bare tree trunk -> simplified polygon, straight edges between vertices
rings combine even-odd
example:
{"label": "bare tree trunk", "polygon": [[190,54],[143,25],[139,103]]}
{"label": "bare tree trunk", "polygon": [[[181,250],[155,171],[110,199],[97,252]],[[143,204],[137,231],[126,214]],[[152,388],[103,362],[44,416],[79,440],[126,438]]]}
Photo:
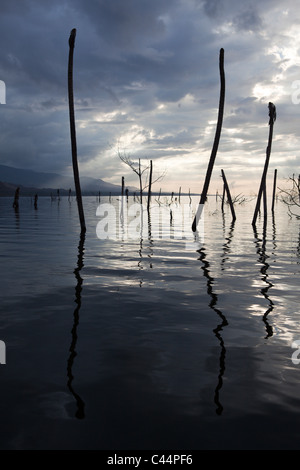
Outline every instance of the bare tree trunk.
{"label": "bare tree trunk", "polygon": [[223,180],[223,188],[222,201],[221,208],[222,212],[224,211],[225,195],[226,191],[225,190],[225,185]]}
{"label": "bare tree trunk", "polygon": [[[220,91],[219,108],[217,125],[215,137],[210,159],[207,171],[203,189],[200,200],[199,206],[201,211],[204,204],[207,198],[207,194],[215,160],[218,148],[220,138],[223,119],[225,96],[225,84],[224,61],[224,50],[222,47],[220,50],[219,59],[220,81],[221,82]],[[198,210],[192,225],[192,230],[195,232],[197,228],[197,223],[199,219]]]}
{"label": "bare tree trunk", "polygon": [[142,174],[140,160],[139,158],[139,168],[138,172],[140,187],[140,204],[142,204],[143,187],[142,186]]}
{"label": "bare tree trunk", "polygon": [[274,172],[274,178],[273,187],[272,204],[272,213],[274,212],[274,208],[276,192],[276,187],[277,173],[277,169],[275,169]]}
{"label": "bare tree trunk", "polygon": [[225,175],[224,171],[222,169],[221,171],[224,184],[224,187],[226,191],[228,202],[230,206],[233,221],[237,220],[236,219],[236,217],[233,202],[232,204],[232,200],[229,188]]}
{"label": "bare tree trunk", "polygon": [[265,182],[263,190],[263,198],[264,216],[264,230],[266,230],[267,224],[267,195],[266,186],[266,182]]}
{"label": "bare tree trunk", "polygon": [[76,134],[75,125],[74,105],[73,88],[73,54],[75,42],[76,29],[72,29],[69,39],[69,50],[68,73],[68,89],[69,105],[70,127],[71,140],[72,156],[74,179],[78,209],[81,227],[81,232],[85,232],[86,228],[83,208],[81,191],[79,174],[77,156]]}
{"label": "bare tree trunk", "polygon": [[151,194],[152,178],[152,173],[153,169],[152,160],[150,160],[150,171],[149,178],[148,195],[147,208],[148,212],[150,208]]}
{"label": "bare tree trunk", "polygon": [[266,151],[266,157],[265,164],[262,176],[261,182],[257,199],[257,201],[253,218],[252,223],[253,227],[256,223],[256,221],[258,213],[260,206],[261,199],[265,185],[266,185],[266,179],[268,168],[271,152],[272,141],[273,133],[273,129],[274,123],[276,119],[276,108],[274,104],[270,102],[269,102],[268,106],[269,110],[269,118],[270,116],[269,123],[269,134],[268,145]]}

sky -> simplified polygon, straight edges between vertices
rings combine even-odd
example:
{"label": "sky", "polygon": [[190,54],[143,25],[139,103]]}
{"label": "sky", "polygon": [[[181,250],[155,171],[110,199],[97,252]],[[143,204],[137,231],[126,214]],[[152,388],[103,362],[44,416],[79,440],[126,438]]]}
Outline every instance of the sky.
{"label": "sky", "polygon": [[124,154],[146,166],[153,160],[154,178],[164,175],[154,186],[153,190],[201,192],[215,136],[220,91],[219,52],[223,47],[226,88],[224,116],[220,142],[209,190],[222,192],[221,168],[233,194],[257,194],[265,160],[269,129],[268,102],[274,102],[277,111],[268,176],[270,191],[275,167],[278,172],[278,186],[290,176],[299,173],[300,119],[300,3],[293,0],[262,0],[258,1],[228,0],[31,0],[0,0],[0,78],[5,86],[5,104],[0,104],[0,164],[40,171],[72,174],[72,163],[69,118],[67,73],[70,31],[76,27],[73,75],[77,145],[80,174],[119,184],[123,175],[127,185],[139,185],[136,174],[119,159],[118,153]]}

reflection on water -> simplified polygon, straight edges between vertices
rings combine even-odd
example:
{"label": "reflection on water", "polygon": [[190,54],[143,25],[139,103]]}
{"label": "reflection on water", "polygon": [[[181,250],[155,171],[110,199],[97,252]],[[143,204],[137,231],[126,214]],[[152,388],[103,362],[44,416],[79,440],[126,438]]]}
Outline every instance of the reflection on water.
{"label": "reflection on water", "polygon": [[80,272],[84,265],[83,260],[84,253],[85,233],[81,231],[80,238],[78,247],[78,251],[77,266],[74,271],[75,276],[77,283],[75,289],[75,299],[76,307],[74,311],[73,318],[73,326],[71,331],[72,339],[69,351],[70,351],[70,355],[68,359],[67,368],[67,372],[68,380],[67,385],[70,391],[74,397],[76,401],[77,406],[77,410],[75,415],[77,419],[82,419],[86,416],[84,410],[85,404],[81,398],[75,391],[73,384],[74,377],[72,371],[74,363],[75,358],[77,355],[76,349],[77,341],[78,337],[77,330],[79,323],[79,313],[81,306],[81,302],[82,288],[83,280],[80,274]]}
{"label": "reflection on water", "polygon": [[[147,220],[144,216],[144,210],[142,205],[139,213],[140,221],[140,226],[139,247],[138,252],[139,256],[138,265],[138,269],[141,271],[145,268],[144,263],[147,259],[147,266],[151,269],[153,268],[152,264],[153,248],[153,240],[151,226],[151,210],[147,210]],[[139,286],[142,287],[143,283],[142,273],[140,271],[141,278],[140,276]],[[147,231],[143,228],[146,221],[148,230]],[[144,238],[147,233],[147,240]]]}
{"label": "reflection on water", "polygon": [[19,206],[15,206],[14,209],[15,216],[16,226],[17,230],[20,226],[20,217]]}
{"label": "reflection on water", "polygon": [[[263,315],[262,319],[265,325],[266,333],[266,339],[273,336],[273,329],[268,320],[268,316],[270,312],[274,309],[274,304],[269,295],[268,291],[273,285],[268,279],[268,270],[270,266],[267,261],[269,257],[266,253],[267,234],[266,233],[266,224],[264,221],[262,239],[259,239],[255,225],[253,228],[257,253],[259,256],[258,260],[262,265],[260,272],[261,272],[262,276],[261,278],[266,285],[266,286],[261,289],[261,293],[268,302],[269,306]],[[274,235],[275,226],[273,223],[273,233]],[[275,249],[274,240],[273,245]]]}
{"label": "reflection on water", "polygon": [[204,247],[198,250],[200,255],[199,259],[203,264],[203,273],[207,280],[207,292],[211,298],[209,305],[210,308],[216,312],[219,317],[220,317],[221,321],[213,331],[219,342],[221,351],[220,350],[219,365],[218,383],[215,390],[214,402],[217,406],[216,413],[221,416],[223,410],[223,406],[221,404],[219,396],[222,387],[223,381],[223,377],[225,370],[225,362],[226,350],[223,339],[221,333],[224,327],[228,325],[227,319],[221,311],[221,310],[216,307],[218,300],[217,294],[213,291],[213,287],[214,279],[210,274],[210,265],[206,258],[206,253]]}
{"label": "reflection on water", "polygon": [[[207,292],[211,298],[209,305],[210,308],[215,311],[220,318],[222,320],[213,331],[219,342],[220,346],[219,368],[218,383],[215,390],[214,401],[217,406],[216,413],[220,416],[223,411],[223,407],[220,401],[220,393],[223,383],[223,378],[225,370],[225,364],[226,350],[223,338],[221,332],[224,327],[228,325],[228,322],[225,316],[220,309],[216,307],[218,300],[218,295],[214,292],[213,287],[215,279],[210,275],[210,264],[207,260],[207,255],[203,246],[201,249],[197,250],[200,255],[199,259],[203,264],[203,273],[207,280]],[[224,271],[225,267],[225,262],[228,258],[229,253],[231,252],[230,245],[233,237],[235,222],[235,220],[232,220],[230,226],[229,232],[227,237],[225,237],[226,241],[223,245],[223,251],[221,257],[221,270]],[[222,211],[223,223],[223,230],[225,226],[225,221],[224,214]]]}
{"label": "reflection on water", "polygon": [[[217,202],[211,198],[207,201],[204,241],[191,232],[191,245],[175,235],[180,228],[174,216],[170,221],[169,207],[165,214],[164,236],[160,238],[154,210],[142,218],[144,231],[137,226],[137,238],[130,239],[126,230],[126,210],[116,211],[120,237],[116,240],[99,239],[96,234],[98,201],[94,198],[84,198],[88,235],[79,238],[80,230],[76,205],[64,198],[52,202],[49,198],[39,198],[37,212],[29,199],[21,199],[18,213],[14,211],[10,200],[0,199],[0,258],[2,271],[0,328],[1,338],[7,344],[7,364],[0,369],[0,410],[3,423],[8,423],[2,434],[1,448],[95,449],[170,448],[174,449],[263,448],[299,448],[300,390],[299,367],[291,362],[291,341],[300,338],[299,297],[299,221],[291,221],[278,203],[272,225],[266,226],[263,219],[257,221],[258,233],[252,226],[253,205],[237,206],[235,223],[225,224],[231,218],[227,208],[221,213]],[[116,198],[110,198],[114,208],[120,207]],[[51,402],[51,410],[46,408],[45,395]],[[196,210],[190,205],[191,223]],[[70,403],[77,408],[71,414]],[[101,202],[110,200],[101,196]]]}
{"label": "reflection on water", "polygon": [[230,225],[230,227],[229,232],[227,237],[225,237],[226,241],[227,242],[223,244],[223,252],[221,258],[221,270],[223,271],[225,268],[225,263],[228,258],[228,254],[229,255],[231,251],[230,246],[233,235],[235,223],[235,220],[233,220]]}

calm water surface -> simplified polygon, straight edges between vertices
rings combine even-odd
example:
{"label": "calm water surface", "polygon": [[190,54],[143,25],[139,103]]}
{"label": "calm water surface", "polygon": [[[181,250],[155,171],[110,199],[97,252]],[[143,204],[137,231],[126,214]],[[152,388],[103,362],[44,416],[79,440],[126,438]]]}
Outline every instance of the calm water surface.
{"label": "calm water surface", "polygon": [[[143,237],[129,238],[117,216],[118,240],[106,240],[97,238],[96,227],[101,218],[96,213],[99,202],[93,197],[85,197],[84,201],[87,229],[86,237],[81,240],[76,201],[62,198],[60,202],[41,197],[36,211],[30,198],[21,198],[19,213],[14,212],[10,198],[0,198],[1,311],[0,318],[0,339],[6,343],[6,365],[0,365],[1,449],[267,449],[300,449],[300,365],[292,362],[293,341],[300,339],[299,281],[300,277],[300,240],[299,221],[289,218],[281,201],[277,202],[274,217],[269,213],[266,230],[260,217],[255,232],[251,224],[255,201],[237,206],[237,221],[232,225],[229,208],[222,215],[220,203],[211,196],[205,208],[204,236],[195,241],[191,231],[187,241],[179,239],[177,225],[173,219],[169,236],[169,209],[166,210],[164,238],[158,238],[156,217],[145,218]],[[184,199],[191,222],[198,197],[189,209],[189,199]],[[111,203],[118,209],[119,202],[114,198]],[[102,198],[100,203],[109,203],[108,198]]]}

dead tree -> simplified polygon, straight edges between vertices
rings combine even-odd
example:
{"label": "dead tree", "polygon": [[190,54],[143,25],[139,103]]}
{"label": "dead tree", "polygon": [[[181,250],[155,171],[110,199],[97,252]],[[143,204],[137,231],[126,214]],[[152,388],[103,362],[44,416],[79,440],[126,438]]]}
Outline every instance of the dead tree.
{"label": "dead tree", "polygon": [[272,213],[274,212],[274,208],[276,192],[276,188],[277,174],[277,169],[275,169],[274,172],[273,188],[272,203]]}
{"label": "dead tree", "polygon": [[223,168],[221,171],[224,185],[224,188],[226,192],[227,196],[228,203],[229,203],[232,215],[232,220],[235,221],[236,219],[236,217],[234,207],[231,196],[229,188],[224,171],[223,172]]}
{"label": "dead tree", "polygon": [[252,223],[253,227],[256,223],[257,217],[259,210],[264,189],[266,183],[266,179],[269,163],[271,152],[272,141],[273,133],[273,129],[274,123],[276,119],[276,108],[273,103],[269,102],[268,106],[269,110],[269,134],[268,145],[266,151],[266,157],[265,164],[261,180],[257,201],[253,218]]}
{"label": "dead tree", "polygon": [[150,208],[151,197],[152,179],[153,167],[152,160],[150,160],[150,168],[149,179],[148,192],[147,207],[148,212]]}
{"label": "dead tree", "polygon": [[293,216],[297,218],[298,219],[300,219],[300,212],[296,213],[295,210],[300,209],[300,174],[298,178],[296,178],[293,174],[293,176],[289,178],[289,180],[292,184],[292,185],[291,189],[283,189],[279,188],[281,197],[280,198],[283,203],[287,206],[289,215],[292,217]]}
{"label": "dead tree", "polygon": [[79,174],[77,156],[76,132],[75,125],[74,101],[73,90],[73,55],[75,42],[76,32],[75,28],[70,32],[69,43],[69,50],[68,73],[68,90],[69,106],[70,128],[71,139],[72,159],[74,179],[79,216],[81,227],[81,232],[86,232],[85,218],[83,208],[81,191]]}
{"label": "dead tree", "polygon": [[[215,160],[218,148],[221,132],[223,119],[225,96],[225,84],[224,61],[224,49],[222,48],[220,49],[219,60],[220,82],[220,92],[219,107],[218,118],[215,136],[214,142],[212,150],[204,184],[200,200],[199,207],[201,211],[204,204],[207,198],[207,194]],[[193,232],[195,232],[197,228],[197,225],[200,215],[198,210],[193,222],[192,227]]]}
{"label": "dead tree", "polygon": [[[143,197],[144,190],[150,187],[148,181],[144,181],[147,174],[150,169],[151,176],[151,186],[156,182],[161,180],[165,174],[163,173],[153,180],[152,175],[153,168],[152,159],[149,164],[143,168],[141,164],[141,160],[139,157],[138,162],[132,160],[131,156],[124,151],[122,152],[118,149],[118,156],[121,160],[124,163],[131,168],[133,172],[137,175],[139,179],[139,184],[140,202],[142,205]],[[150,183],[150,177],[149,180]]]}

